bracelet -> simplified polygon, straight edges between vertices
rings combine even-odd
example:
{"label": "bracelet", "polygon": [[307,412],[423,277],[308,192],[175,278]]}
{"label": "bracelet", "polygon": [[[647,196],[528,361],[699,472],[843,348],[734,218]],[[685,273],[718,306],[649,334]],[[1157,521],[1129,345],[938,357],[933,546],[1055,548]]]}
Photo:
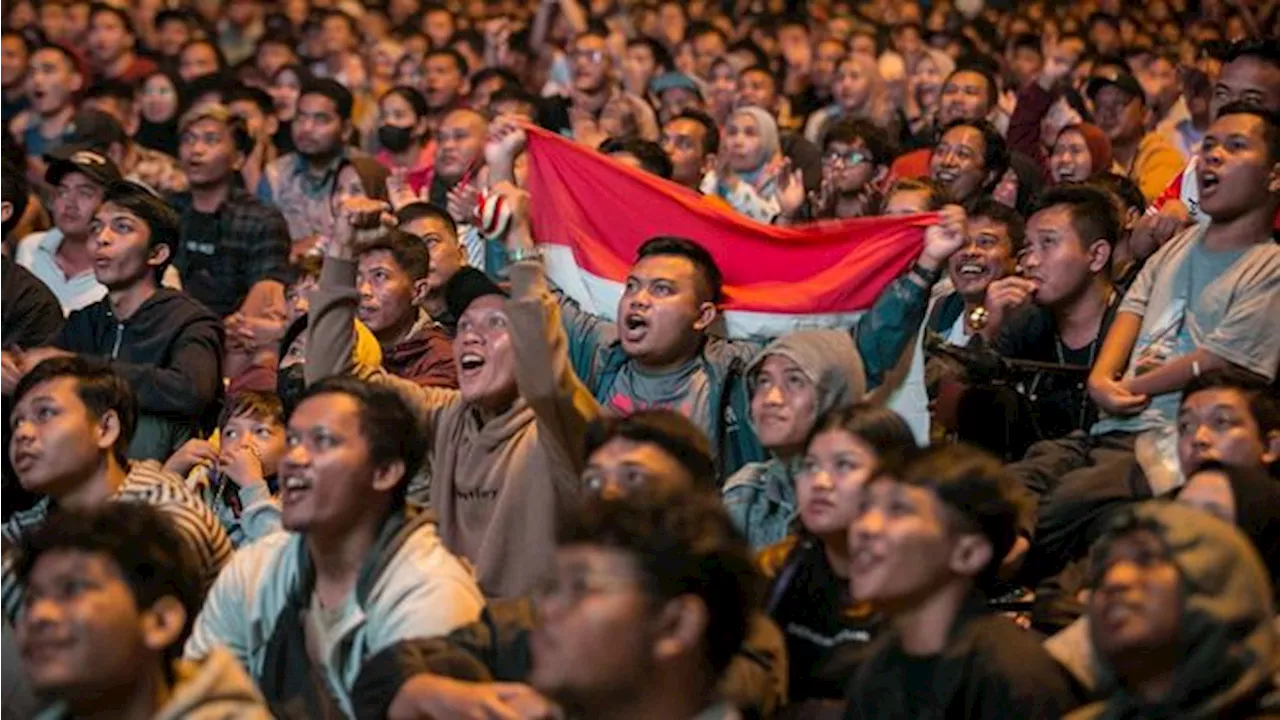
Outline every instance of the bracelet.
{"label": "bracelet", "polygon": [[1199,378],[1201,375],[1201,369],[1199,364],[1197,360],[1193,360],[1192,365],[1192,371],[1193,377]]}
{"label": "bracelet", "polygon": [[513,263],[528,261],[542,262],[544,258],[542,250],[536,247],[530,248],[516,248],[508,253],[508,259]]}
{"label": "bracelet", "polygon": [[912,267],[909,272],[915,275],[924,282],[927,286],[931,286],[939,281],[942,275],[942,269],[936,269],[932,270],[924,268],[918,261]]}

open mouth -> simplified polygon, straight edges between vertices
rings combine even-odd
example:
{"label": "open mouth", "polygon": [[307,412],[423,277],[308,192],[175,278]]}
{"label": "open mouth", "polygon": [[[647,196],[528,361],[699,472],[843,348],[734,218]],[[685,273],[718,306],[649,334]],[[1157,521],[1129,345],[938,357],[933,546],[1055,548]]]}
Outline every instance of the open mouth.
{"label": "open mouth", "polygon": [[970,262],[961,264],[957,269],[956,274],[960,277],[971,278],[984,276],[987,271],[985,266],[977,263]]}
{"label": "open mouth", "polygon": [[459,367],[462,373],[468,375],[474,374],[484,367],[486,361],[484,357],[475,353],[465,353],[460,356],[458,361]]}
{"label": "open mouth", "polygon": [[1200,190],[1203,192],[1212,192],[1220,183],[1220,176],[1215,171],[1206,169],[1201,172],[1200,177]]}
{"label": "open mouth", "polygon": [[949,183],[955,180],[958,174],[956,171],[948,169],[941,169],[935,173],[935,179],[942,183]]}
{"label": "open mouth", "polygon": [[14,455],[12,459],[12,465],[16,471],[22,472],[30,468],[35,463],[38,458],[36,454],[28,452],[19,452]]}
{"label": "open mouth", "polygon": [[312,487],[312,483],[308,480],[300,476],[292,475],[284,478],[281,484],[282,494],[282,500],[287,503],[290,502],[296,502],[302,498]]}
{"label": "open mouth", "polygon": [[880,563],[882,559],[877,555],[868,549],[860,549],[851,554],[849,568],[851,573],[858,574],[865,574],[875,569]]}
{"label": "open mouth", "polygon": [[634,313],[624,316],[622,326],[624,339],[631,341],[637,341],[643,338],[647,332],[649,326],[647,320],[643,316]]}

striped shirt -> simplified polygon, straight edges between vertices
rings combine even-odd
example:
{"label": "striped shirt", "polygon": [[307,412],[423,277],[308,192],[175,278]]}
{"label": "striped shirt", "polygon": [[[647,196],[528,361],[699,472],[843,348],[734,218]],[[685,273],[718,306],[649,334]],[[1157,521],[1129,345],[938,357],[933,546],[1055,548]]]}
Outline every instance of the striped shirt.
{"label": "striped shirt", "polygon": [[[163,470],[156,461],[134,461],[125,480],[110,501],[143,503],[152,506],[172,521],[176,530],[185,540],[192,559],[197,560],[206,593],[233,552],[232,545],[217,518],[197,494],[187,488],[180,478]],[[15,562],[18,551],[29,536],[45,523],[53,506],[47,496],[31,509],[13,514],[3,527],[4,548],[0,600],[5,617],[11,622],[15,622],[22,607],[25,591],[15,576]]]}

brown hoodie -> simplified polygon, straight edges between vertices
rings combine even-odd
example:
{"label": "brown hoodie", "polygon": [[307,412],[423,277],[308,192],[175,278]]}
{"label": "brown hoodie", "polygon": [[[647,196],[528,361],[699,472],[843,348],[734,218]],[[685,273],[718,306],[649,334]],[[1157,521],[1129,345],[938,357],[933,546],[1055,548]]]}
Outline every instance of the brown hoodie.
{"label": "brown hoodie", "polygon": [[519,397],[505,413],[487,420],[455,390],[419,386],[376,368],[361,368],[352,363],[353,323],[358,301],[355,285],[356,265],[327,257],[310,308],[307,384],[332,374],[356,374],[395,388],[417,413],[430,446],[431,504],[438,517],[440,535],[448,548],[475,564],[479,582],[487,597],[513,597],[527,594],[549,572],[554,556],[556,518],[578,495],[586,425],[599,413],[598,405],[571,370],[557,303],[548,291],[540,262],[521,262],[509,266],[513,297],[507,302]]}

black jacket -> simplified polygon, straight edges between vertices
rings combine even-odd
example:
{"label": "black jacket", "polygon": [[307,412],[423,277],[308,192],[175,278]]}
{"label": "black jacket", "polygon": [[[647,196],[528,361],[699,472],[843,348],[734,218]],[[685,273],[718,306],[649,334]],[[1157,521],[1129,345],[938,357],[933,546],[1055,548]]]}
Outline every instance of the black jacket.
{"label": "black jacket", "polygon": [[984,599],[975,594],[962,608],[951,629],[950,637],[942,653],[925,662],[906,655],[895,632],[883,634],[873,645],[872,655],[860,666],[846,694],[846,720],[917,718],[921,720],[986,720],[1058,718],[1079,704],[1066,673],[1042,647],[1039,637],[987,609]]}
{"label": "black jacket", "polygon": [[63,324],[62,309],[56,297],[42,281],[7,256],[3,256],[0,283],[3,299],[0,306],[2,310],[3,344],[4,349],[19,348],[28,349],[47,345]]}
{"label": "black jacket", "polygon": [[181,292],[161,288],[123,323],[116,318],[107,298],[71,314],[53,344],[71,352],[110,359],[113,369],[128,381],[138,399],[139,423],[128,453],[132,459],[164,459],[193,433],[207,414],[213,411],[222,391],[221,366],[223,331],[220,321],[201,304]]}
{"label": "black jacket", "polygon": [[[416,674],[429,673],[471,682],[525,682],[532,666],[530,638],[535,618],[531,601],[525,598],[488,602],[479,621],[455,630],[446,637],[406,641],[389,646],[364,663],[352,692],[357,718],[384,718],[391,703],[403,684]],[[778,629],[764,615],[758,614],[752,618],[743,647],[733,659],[721,679],[720,694],[744,712],[747,717],[771,717],[785,701],[787,672],[783,639]]]}

